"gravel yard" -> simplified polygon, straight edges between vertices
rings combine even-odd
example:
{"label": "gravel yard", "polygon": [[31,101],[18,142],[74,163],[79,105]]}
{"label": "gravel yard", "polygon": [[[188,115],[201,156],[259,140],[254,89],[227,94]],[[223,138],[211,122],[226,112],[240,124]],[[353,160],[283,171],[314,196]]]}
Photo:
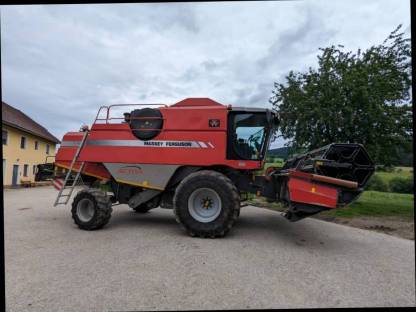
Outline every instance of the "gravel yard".
{"label": "gravel yard", "polygon": [[175,221],[172,211],[157,208],[146,214],[136,214],[125,205],[115,207],[110,223],[101,230],[91,232],[79,230],[71,219],[70,207],[51,206],[57,193],[52,187],[4,190],[6,291],[7,311],[87,311],[154,310],[290,308],[393,306],[415,306],[415,248],[414,241],[310,218],[291,224],[278,213],[261,208],[243,207],[239,219],[229,235],[222,239],[201,239],[188,237]]}

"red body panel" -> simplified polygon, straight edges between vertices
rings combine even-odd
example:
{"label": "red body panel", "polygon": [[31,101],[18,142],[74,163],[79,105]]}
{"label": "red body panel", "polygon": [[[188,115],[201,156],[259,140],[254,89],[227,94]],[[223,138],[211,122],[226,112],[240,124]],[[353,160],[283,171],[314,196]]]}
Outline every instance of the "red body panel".
{"label": "red body panel", "polygon": [[[114,142],[120,145],[128,141],[142,141],[135,137],[127,123],[94,123],[87,138],[87,143],[83,148],[80,154],[79,160],[88,162],[101,163],[132,163],[200,166],[225,165],[237,169],[258,169],[262,167],[262,161],[238,160],[226,160],[227,136],[227,118],[229,110],[225,106],[208,99],[202,101],[187,99],[169,107],[160,107],[159,109],[163,116],[163,128],[160,134],[155,137],[150,141],[191,141],[201,145],[197,148],[178,147],[128,146],[117,146]],[[78,146],[65,146],[65,142],[81,141],[83,132],[69,132],[63,136],[62,144],[56,156],[56,164],[72,160]],[[220,121],[219,127],[209,127],[209,119],[215,119]],[[88,145],[94,141],[106,142],[106,145]]]}
{"label": "red body panel", "polygon": [[290,200],[293,202],[303,203],[331,208],[336,208],[338,199],[338,192],[336,187],[332,187],[316,183],[306,179],[299,177],[294,176],[290,176],[289,179],[288,185]]}
{"label": "red body panel", "polygon": [[[111,175],[108,171],[102,164],[98,163],[87,162],[84,167],[84,168],[82,172],[85,174],[96,177],[100,179],[110,179]],[[65,161],[61,160],[55,162],[55,165],[61,167],[68,169],[70,168],[71,161]],[[79,172],[80,162],[76,162],[72,170],[77,172],[78,170]]]}

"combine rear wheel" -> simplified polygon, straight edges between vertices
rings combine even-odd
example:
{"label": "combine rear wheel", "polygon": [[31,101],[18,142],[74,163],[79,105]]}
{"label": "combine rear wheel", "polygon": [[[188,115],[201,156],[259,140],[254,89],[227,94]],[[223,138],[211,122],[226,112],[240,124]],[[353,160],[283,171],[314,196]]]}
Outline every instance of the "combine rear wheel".
{"label": "combine rear wheel", "polygon": [[107,224],[111,217],[112,209],[110,198],[102,191],[98,189],[92,189],[82,190],[76,195],[72,204],[72,210],[71,208],[72,217],[79,228],[86,230],[95,230],[101,228]]}
{"label": "combine rear wheel", "polygon": [[177,188],[174,197],[173,202],[176,219],[191,236],[208,237],[212,238],[224,236],[232,227],[238,217],[240,208],[240,197],[237,189],[230,179],[220,173],[213,171],[203,170],[191,174],[182,181]]}

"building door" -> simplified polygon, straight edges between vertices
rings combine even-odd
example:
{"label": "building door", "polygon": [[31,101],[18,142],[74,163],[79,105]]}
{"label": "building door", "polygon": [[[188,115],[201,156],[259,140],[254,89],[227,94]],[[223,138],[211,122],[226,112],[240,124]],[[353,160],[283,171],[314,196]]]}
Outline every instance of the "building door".
{"label": "building door", "polygon": [[12,182],[12,186],[16,186],[17,185],[18,177],[19,165],[13,165],[13,169]]}

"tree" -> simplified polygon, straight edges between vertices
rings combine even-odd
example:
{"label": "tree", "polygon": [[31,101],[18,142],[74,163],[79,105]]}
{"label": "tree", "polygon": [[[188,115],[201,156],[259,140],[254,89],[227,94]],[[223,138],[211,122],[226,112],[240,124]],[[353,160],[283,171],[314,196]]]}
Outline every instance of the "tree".
{"label": "tree", "polygon": [[322,52],[318,57],[318,70],[310,68],[305,72],[290,72],[286,78],[286,84],[276,83],[270,101],[280,114],[280,129],[283,138],[289,139],[289,145],[297,149],[311,149],[335,142],[358,143],[364,144],[372,158],[379,163],[390,164],[398,155],[398,146],[409,146],[412,138],[411,77],[411,51],[409,38],[403,38],[404,33],[399,33],[400,25],[379,45],[370,47],[363,54],[360,49],[355,53],[342,51],[344,46],[320,48]]}

